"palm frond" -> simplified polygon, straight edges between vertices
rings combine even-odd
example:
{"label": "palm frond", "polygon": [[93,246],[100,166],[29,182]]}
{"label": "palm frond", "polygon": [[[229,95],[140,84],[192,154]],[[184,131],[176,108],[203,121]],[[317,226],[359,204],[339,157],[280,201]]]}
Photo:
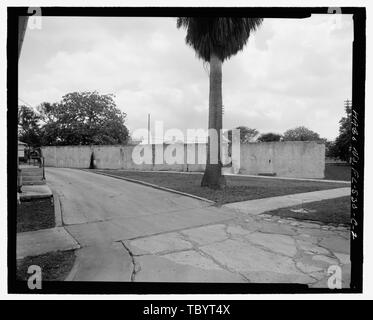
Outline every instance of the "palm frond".
{"label": "palm frond", "polygon": [[223,61],[228,59],[239,51],[243,49],[249,38],[250,34],[256,30],[261,24],[263,20],[262,18],[229,18],[225,17],[213,18],[199,18],[179,17],[177,20],[177,28],[184,28],[187,30],[186,43],[194,49],[198,57],[209,63],[211,53],[215,54]]}

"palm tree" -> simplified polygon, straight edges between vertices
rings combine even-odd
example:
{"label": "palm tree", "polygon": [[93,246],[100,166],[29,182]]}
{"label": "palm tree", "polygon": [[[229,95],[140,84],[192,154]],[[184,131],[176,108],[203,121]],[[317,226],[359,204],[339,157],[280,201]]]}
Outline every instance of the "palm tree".
{"label": "palm tree", "polygon": [[[222,63],[238,52],[243,49],[248,40],[250,33],[254,31],[259,27],[263,20],[262,18],[196,18],[181,17],[177,18],[177,28],[183,27],[187,30],[186,43],[195,50],[197,57],[210,64],[210,70],[209,79],[210,83],[209,98],[209,117],[208,128],[213,129],[218,133],[213,135],[209,129],[207,152],[207,161],[204,175],[202,179],[201,186],[207,186],[214,189],[218,189],[225,185],[225,178],[221,175],[220,142],[220,131],[222,128]],[[211,158],[211,152],[216,153]]]}

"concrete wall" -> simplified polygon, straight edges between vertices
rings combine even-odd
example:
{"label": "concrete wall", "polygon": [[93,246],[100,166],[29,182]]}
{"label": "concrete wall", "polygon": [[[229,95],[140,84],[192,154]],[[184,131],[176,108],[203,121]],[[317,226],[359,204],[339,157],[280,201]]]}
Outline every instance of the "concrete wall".
{"label": "concrete wall", "polygon": [[[96,168],[101,169],[153,170],[178,171],[204,171],[206,159],[206,144],[179,144],[177,145],[149,145],[127,146],[54,146],[43,147],[42,150],[46,166],[80,168],[88,168],[90,164],[90,158],[93,151],[96,162]],[[325,165],[325,145],[314,142],[269,142],[267,143],[258,143],[242,144],[240,152],[240,164],[239,173],[256,175],[261,174],[275,175],[282,177],[317,178],[323,178]],[[160,155],[165,154],[179,155],[178,159],[174,156],[175,163],[169,164],[164,161],[160,164],[154,164]],[[136,164],[133,159],[133,154],[138,154],[141,158],[150,155],[148,159],[150,163]],[[137,152],[139,148],[143,148],[141,153]]]}
{"label": "concrete wall", "polygon": [[274,142],[241,144],[240,163],[240,173],[245,174],[263,174],[274,175],[282,177],[317,178],[324,178],[325,160],[325,145],[315,142],[290,141],[286,142]]}
{"label": "concrete wall", "polygon": [[52,146],[47,147],[42,147],[42,154],[45,159],[45,166],[58,167],[85,168],[88,168],[90,163],[90,158],[92,150],[89,146],[57,146],[59,147]]}
{"label": "concrete wall", "polygon": [[[42,152],[45,159],[45,166],[56,167],[89,168],[92,151],[93,152],[97,169],[116,169],[139,170],[151,170],[166,171],[170,170],[177,171],[203,171],[205,167],[206,157],[206,144],[187,144],[167,145],[157,144],[159,145],[115,146],[47,146],[42,148]],[[144,149],[141,155],[144,159],[150,154],[149,163],[137,164],[134,161],[132,155],[136,152],[135,148],[142,148]],[[166,154],[171,154],[171,159],[175,159],[174,163],[168,164],[164,158],[161,163],[156,162],[156,157]],[[178,158],[172,158],[173,154],[179,154]]]}

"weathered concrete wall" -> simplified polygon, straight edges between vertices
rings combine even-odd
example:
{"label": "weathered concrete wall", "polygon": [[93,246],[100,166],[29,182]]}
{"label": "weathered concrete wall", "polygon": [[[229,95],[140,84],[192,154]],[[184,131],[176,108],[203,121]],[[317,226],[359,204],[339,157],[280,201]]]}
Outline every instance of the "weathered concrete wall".
{"label": "weathered concrete wall", "polygon": [[274,175],[282,177],[317,178],[324,178],[325,160],[325,145],[315,142],[290,141],[286,142],[249,143],[241,145],[240,158],[240,173],[245,174],[263,174]]}
{"label": "weathered concrete wall", "polygon": [[90,167],[89,166],[91,153],[91,148],[88,146],[59,146],[57,147],[53,146],[48,147],[42,147],[42,154],[45,159],[45,166],[60,167],[86,168]]}
{"label": "weathered concrete wall", "polygon": [[[206,144],[193,144],[159,145],[117,146],[50,146],[42,148],[46,166],[59,167],[88,168],[90,164],[90,158],[93,151],[96,162],[96,168],[101,169],[153,170],[178,171],[204,171],[206,159]],[[271,142],[267,143],[258,143],[242,144],[240,152],[240,167],[239,172],[243,174],[271,174],[282,177],[319,178],[324,178],[325,158],[325,145],[314,142]],[[142,159],[148,157],[148,163],[136,164],[133,158],[133,154],[137,154]],[[166,163],[165,157],[160,164],[158,159],[167,154],[171,157],[172,163]],[[142,148],[142,152],[137,152]]]}
{"label": "weathered concrete wall", "polygon": [[[165,145],[160,144],[158,145],[118,146],[48,146],[42,148],[42,152],[45,159],[45,166],[55,167],[89,168],[90,160],[93,151],[97,169],[112,169],[145,170],[203,171],[205,167],[206,157],[206,144],[201,144],[197,145],[193,144]],[[150,153],[150,158],[149,163],[135,164],[132,154],[136,152],[135,148],[139,148],[144,149],[140,156],[145,159]],[[170,160],[175,160],[170,163],[166,162],[165,157],[163,157],[163,163],[158,161],[160,157],[167,154],[171,155]],[[173,154],[178,154],[180,157],[172,157]]]}

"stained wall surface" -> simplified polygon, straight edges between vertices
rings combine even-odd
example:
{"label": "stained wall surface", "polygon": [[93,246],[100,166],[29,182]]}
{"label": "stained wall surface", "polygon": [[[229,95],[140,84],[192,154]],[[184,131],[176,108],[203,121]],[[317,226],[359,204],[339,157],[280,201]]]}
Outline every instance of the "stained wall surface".
{"label": "stained wall surface", "polygon": [[[144,145],[130,146],[126,145],[114,146],[49,146],[41,148],[45,161],[45,165],[53,167],[89,168],[92,152],[94,156],[96,168],[101,169],[151,170],[180,171],[204,171],[206,159],[206,144],[183,144],[167,145],[158,144],[154,145]],[[290,141],[286,142],[270,142],[241,144],[239,160],[233,162],[234,172],[256,175],[272,175],[282,177],[315,178],[323,178],[325,166],[325,145],[317,142]]]}

